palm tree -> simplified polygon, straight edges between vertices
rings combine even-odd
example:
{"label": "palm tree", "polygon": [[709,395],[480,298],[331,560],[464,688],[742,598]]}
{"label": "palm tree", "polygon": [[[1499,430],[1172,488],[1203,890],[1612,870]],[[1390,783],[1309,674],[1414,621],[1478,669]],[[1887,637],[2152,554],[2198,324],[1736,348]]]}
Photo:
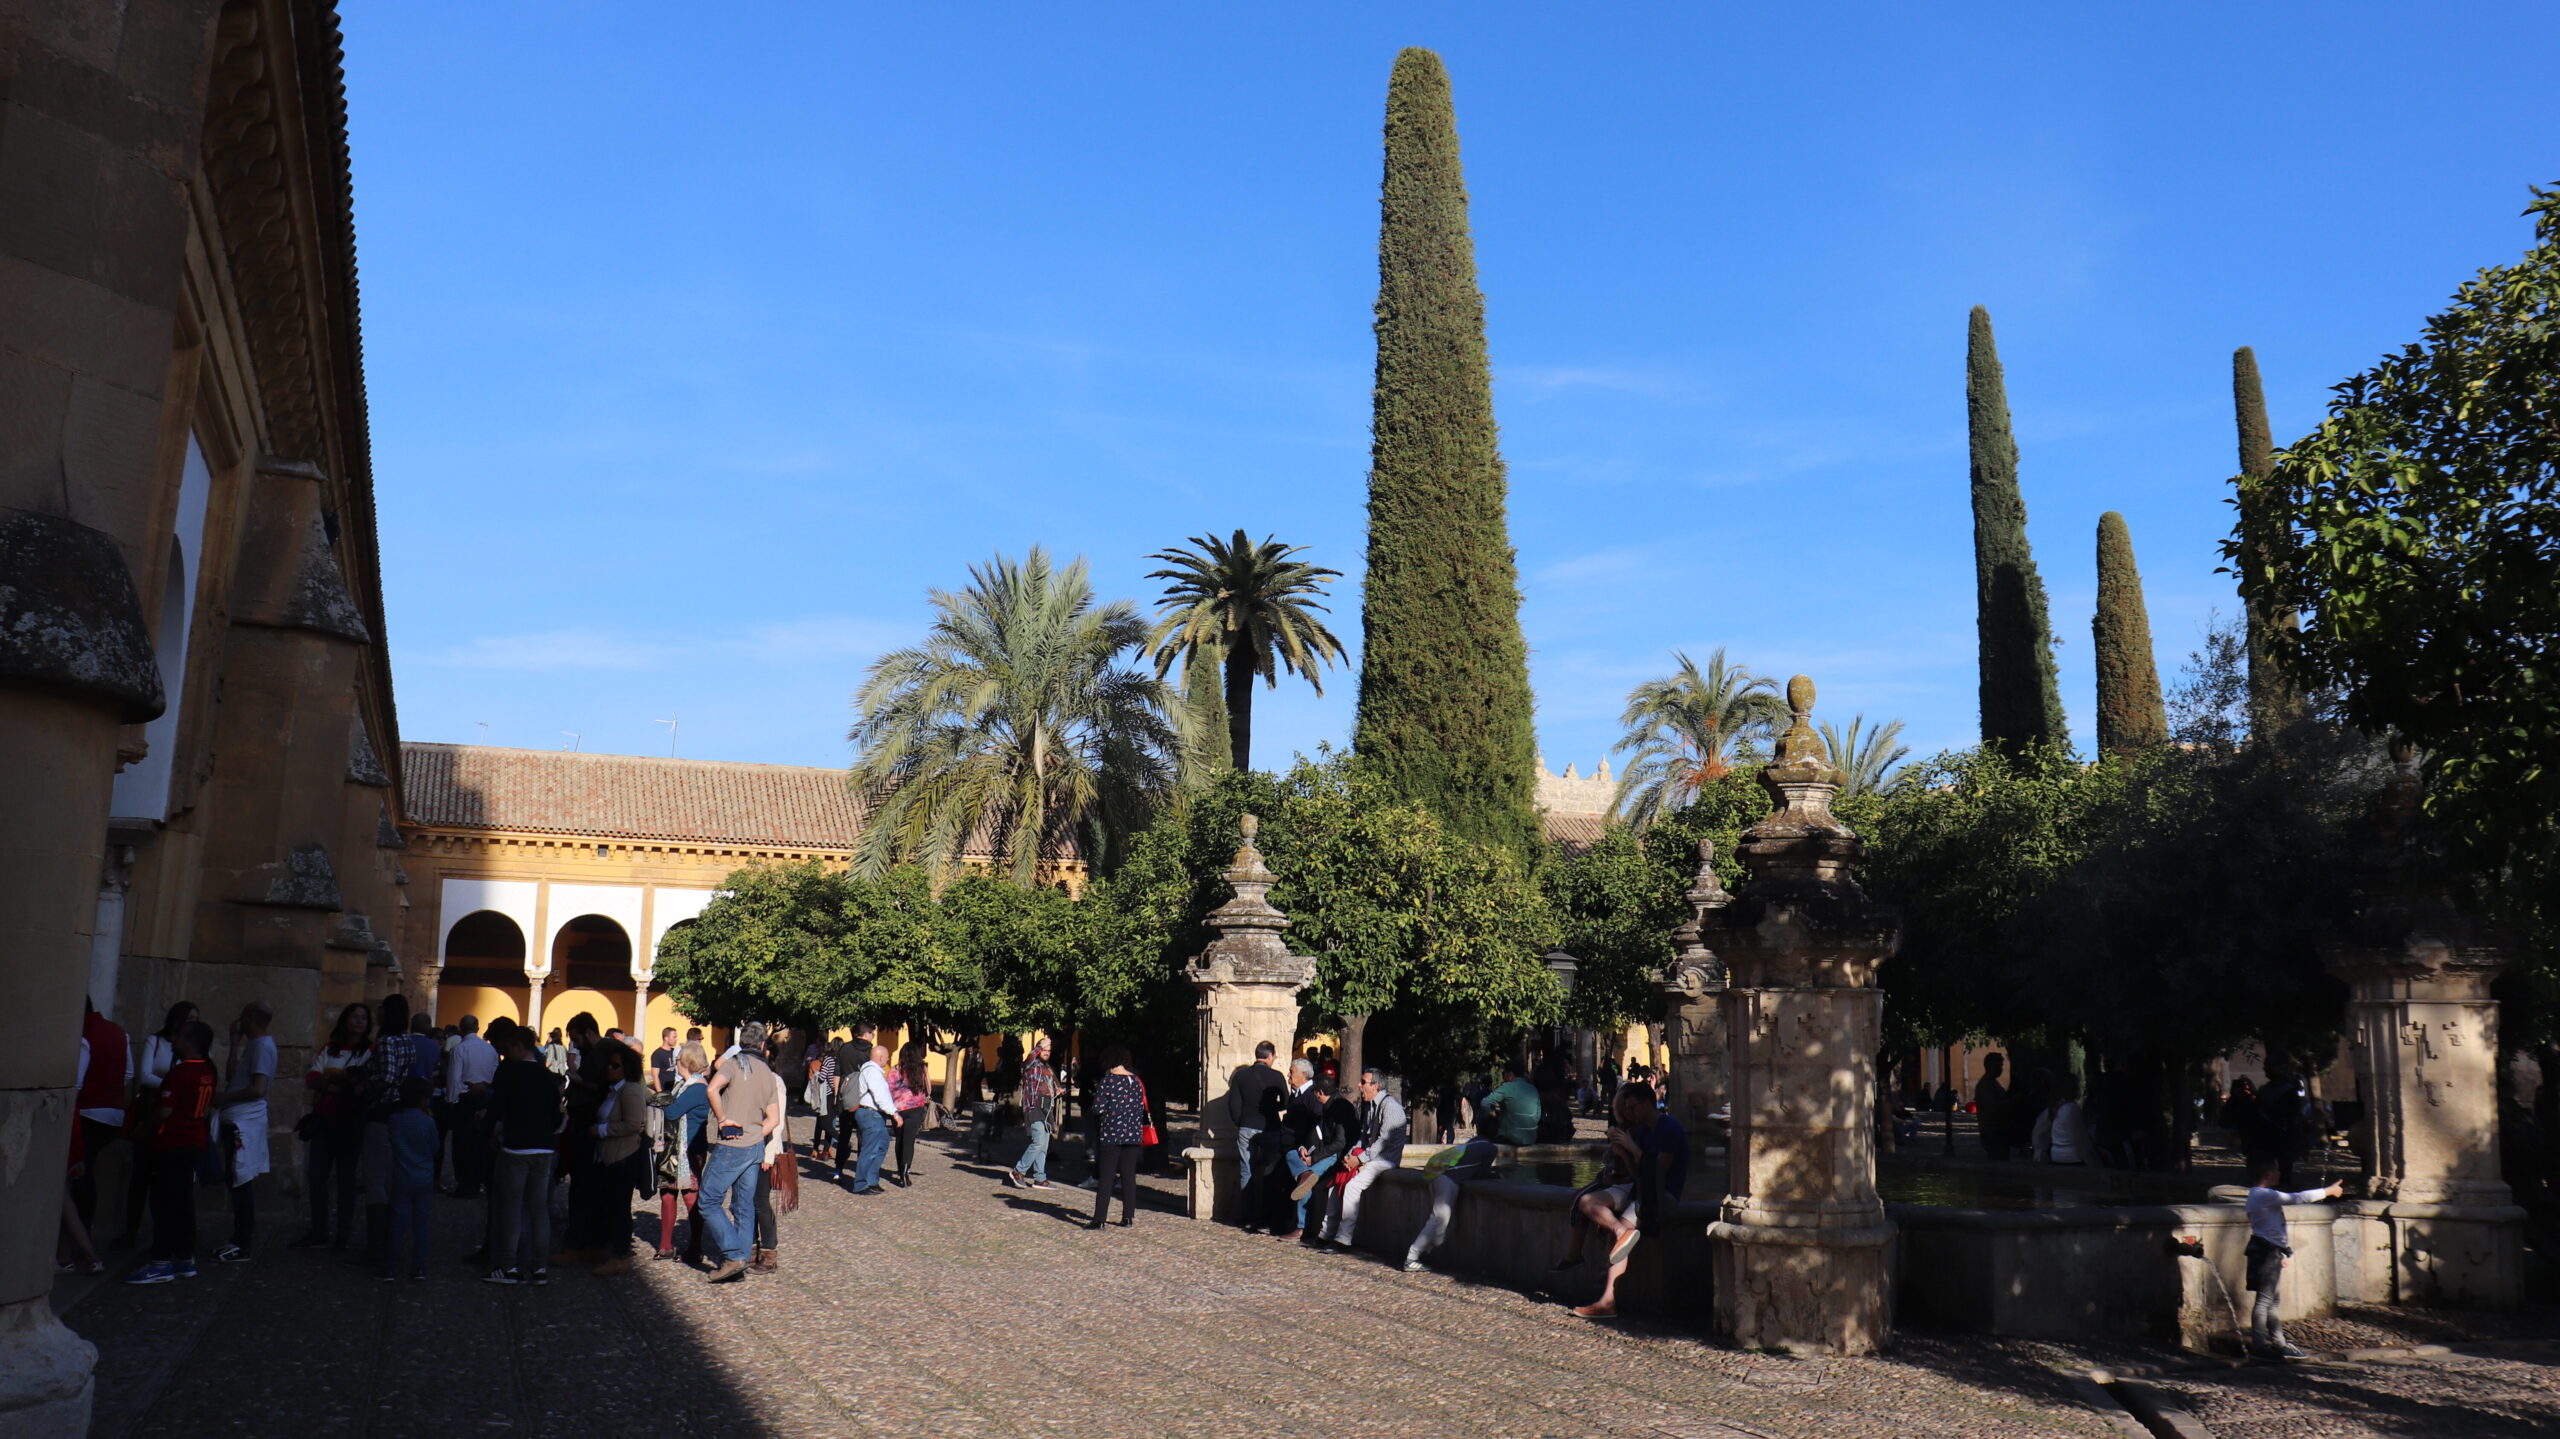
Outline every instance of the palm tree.
{"label": "palm tree", "polygon": [[1147,577],[1169,581],[1158,607],[1159,619],[1147,642],[1153,648],[1157,675],[1161,679],[1178,659],[1186,666],[1209,657],[1212,645],[1223,656],[1225,701],[1232,767],[1248,770],[1254,678],[1275,689],[1280,668],[1301,676],[1321,695],[1320,668],[1345,659],[1343,646],[1316,615],[1330,610],[1316,599],[1341,572],[1291,559],[1306,547],[1277,545],[1271,537],[1254,546],[1240,527],[1224,542],[1212,536],[1192,536],[1188,548],[1176,547],[1148,556],[1171,566]]}
{"label": "palm tree", "polygon": [[1145,643],[1146,621],[1128,600],[1097,605],[1083,558],[1059,569],[1037,545],[1020,564],[1001,555],[972,570],[967,589],[928,592],[936,617],[923,644],[884,655],[872,665],[856,701],[859,717],[849,736],[859,749],[850,781],[867,814],[857,851],[857,873],[874,877],[898,861],[922,862],[939,881],[954,876],[967,852],[984,845],[1019,883],[1030,884],[1045,842],[1070,823],[1083,825],[1090,859],[1101,867],[1169,789],[1177,740],[1167,714],[1173,698],[1161,681],[1117,661]]}
{"label": "palm tree", "polygon": [[1839,798],[1845,799],[1890,790],[1897,781],[1894,770],[1909,753],[1909,747],[1898,742],[1905,724],[1900,719],[1889,721],[1862,733],[1864,721],[1863,714],[1855,716],[1845,733],[1826,721],[1817,726],[1832,762],[1843,775]]}
{"label": "palm tree", "polygon": [[1621,722],[1628,732],[1611,753],[1635,753],[1623,772],[1613,807],[1620,818],[1642,826],[1693,801],[1702,788],[1729,773],[1728,752],[1775,736],[1789,716],[1773,680],[1727,664],[1725,650],[1719,646],[1703,670],[1685,652],[1673,651],[1679,669],[1672,675],[1638,685],[1629,694]]}

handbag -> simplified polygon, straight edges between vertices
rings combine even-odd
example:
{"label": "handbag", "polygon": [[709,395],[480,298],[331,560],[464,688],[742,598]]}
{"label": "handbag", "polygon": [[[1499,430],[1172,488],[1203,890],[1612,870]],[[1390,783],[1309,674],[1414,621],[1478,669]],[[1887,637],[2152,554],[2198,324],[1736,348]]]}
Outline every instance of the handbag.
{"label": "handbag", "polygon": [[1160,1135],[1152,1119],[1152,1110],[1148,1103],[1146,1089],[1142,1079],[1139,1083],[1142,1111],[1145,1117],[1139,1141],[1141,1147],[1154,1147],[1161,1143]]}
{"label": "handbag", "polygon": [[800,1201],[800,1187],[796,1154],[786,1145],[784,1152],[778,1159],[766,1167],[771,1175],[774,1205],[777,1215],[787,1215],[795,1211]]}

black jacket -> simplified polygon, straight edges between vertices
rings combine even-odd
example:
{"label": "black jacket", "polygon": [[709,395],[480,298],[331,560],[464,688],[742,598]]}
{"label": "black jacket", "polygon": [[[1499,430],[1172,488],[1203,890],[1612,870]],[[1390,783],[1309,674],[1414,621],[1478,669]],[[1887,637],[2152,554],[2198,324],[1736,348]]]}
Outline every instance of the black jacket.
{"label": "black jacket", "polygon": [[1313,1086],[1309,1086],[1297,1094],[1287,1097],[1280,1121],[1280,1128],[1286,1131],[1289,1147],[1303,1149],[1316,1146],[1322,1130],[1324,1111],[1323,1103]]}
{"label": "black jacket", "polygon": [[1230,1120],[1238,1128],[1266,1128],[1266,1112],[1277,1112],[1276,1096],[1285,1093],[1285,1079],[1277,1069],[1261,1063],[1254,1063],[1241,1067],[1232,1077],[1227,1102]]}
{"label": "black jacket", "polygon": [[565,1121],[561,1080],[539,1061],[505,1060],[499,1064],[492,1084],[488,1115],[497,1145],[502,1149],[543,1150],[553,1147]]}
{"label": "black jacket", "polygon": [[1317,1155],[1318,1160],[1329,1154],[1338,1158],[1344,1156],[1357,1145],[1363,1128],[1363,1118],[1359,1105],[1350,1099],[1337,1095],[1325,1104],[1322,1114],[1322,1133]]}

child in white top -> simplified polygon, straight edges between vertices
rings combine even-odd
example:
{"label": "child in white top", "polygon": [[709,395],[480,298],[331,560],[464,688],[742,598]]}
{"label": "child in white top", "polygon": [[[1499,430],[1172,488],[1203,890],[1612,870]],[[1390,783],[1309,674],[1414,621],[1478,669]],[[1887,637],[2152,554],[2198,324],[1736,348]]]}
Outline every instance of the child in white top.
{"label": "child in white top", "polygon": [[2264,1358],[2299,1359],[2307,1352],[2286,1341],[2277,1314],[2283,1265],[2291,1254],[2285,1206],[2341,1197],[2344,1188],[2338,1181],[2316,1190],[2289,1192],[2273,1188],[2281,1174],[2281,1161],[2269,1157],[2256,1164],[2246,1206],[2251,1234],[2246,1251],[2248,1287],[2256,1293],[2251,1322],[2250,1352]]}

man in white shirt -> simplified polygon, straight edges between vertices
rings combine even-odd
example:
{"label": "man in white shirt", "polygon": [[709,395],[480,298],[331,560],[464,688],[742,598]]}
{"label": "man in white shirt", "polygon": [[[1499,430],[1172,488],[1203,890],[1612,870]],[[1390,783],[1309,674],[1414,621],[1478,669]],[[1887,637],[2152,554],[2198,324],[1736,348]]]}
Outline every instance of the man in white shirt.
{"label": "man in white shirt", "polygon": [[462,1032],[447,1062],[447,1091],[453,1110],[452,1138],[457,1198],[481,1194],[487,1181],[490,1160],[480,1121],[499,1062],[495,1049],[480,1034],[476,1016],[466,1016],[460,1023]]}
{"label": "man in white shirt", "polygon": [[874,1195],[883,1192],[878,1176],[890,1142],[891,1127],[897,1120],[896,1106],[887,1080],[886,1065],[889,1053],[885,1046],[875,1045],[855,1078],[859,1099],[855,1114],[859,1143],[853,1194]]}

